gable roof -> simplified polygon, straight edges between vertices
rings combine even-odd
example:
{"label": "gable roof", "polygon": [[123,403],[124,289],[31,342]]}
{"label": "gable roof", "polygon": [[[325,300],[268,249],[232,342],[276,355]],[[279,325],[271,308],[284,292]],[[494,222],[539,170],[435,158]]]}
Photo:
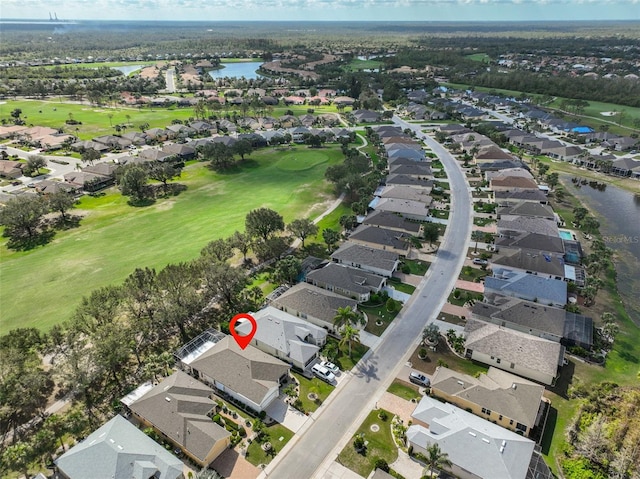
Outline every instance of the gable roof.
{"label": "gable roof", "polygon": [[567,300],[567,282],[551,278],[546,278],[523,272],[513,272],[506,270],[494,270],[494,277],[485,277],[485,296],[489,293],[494,291],[498,294],[520,297],[519,295],[524,295],[537,298],[541,301],[550,301],[556,304],[565,304]]}
{"label": "gable roof", "polygon": [[382,288],[385,278],[375,274],[362,270],[335,263],[329,263],[323,268],[310,272],[307,276],[307,281],[329,284],[343,290],[360,294],[364,294],[374,290],[378,290]]}
{"label": "gable roof", "polygon": [[395,267],[399,257],[397,253],[390,251],[376,249],[360,244],[347,241],[341,245],[339,249],[334,252],[331,257],[334,261],[341,262],[347,262],[384,270],[392,271]]}
{"label": "gable roof", "polygon": [[548,253],[551,252],[564,254],[565,250],[564,243],[560,237],[536,232],[522,232],[512,237],[505,236],[496,238],[495,242],[496,246],[519,248],[535,251],[540,251]]}
{"label": "gable roof", "polygon": [[293,310],[299,313],[316,318],[332,325],[338,308],[350,307],[354,311],[357,307],[357,301],[351,299],[312,285],[305,283],[299,283],[288,290],[272,302],[273,305],[289,311]]}
{"label": "gable roof", "polygon": [[419,179],[409,175],[403,174],[389,174],[385,181],[386,185],[404,185],[408,186],[425,188],[426,187],[432,187],[434,183],[433,180],[429,180]]}
{"label": "gable roof", "polygon": [[518,248],[501,247],[498,253],[493,256],[490,260],[490,264],[503,266],[507,268],[511,267],[526,271],[538,272],[564,278],[565,274],[564,261],[561,255],[557,253],[533,252]]}
{"label": "gable roof", "polygon": [[490,367],[487,372],[476,377],[470,376],[439,365],[432,377],[431,386],[435,391],[439,390],[449,395],[460,398],[505,416],[529,427],[533,427],[536,423],[538,410],[545,390],[544,386],[532,382],[494,367]]}
{"label": "gable roof", "polygon": [[183,447],[199,460],[204,461],[211,450],[218,441],[224,440],[231,435],[227,430],[213,422],[207,414],[215,407],[215,403],[210,397],[215,391],[181,371],[177,371],[154,387],[141,397],[129,405],[132,412],[146,419],[157,429],[177,444]]}
{"label": "gable roof", "polygon": [[424,396],[414,410],[412,417],[421,423],[428,424],[428,428],[420,425],[412,425],[407,432],[407,438],[412,442],[425,448],[432,443],[437,443],[452,463],[478,477],[496,479],[525,479],[534,448],[534,442],[517,434],[474,415],[451,404],[440,402],[428,396]]}
{"label": "gable roof", "polygon": [[498,191],[494,192],[494,196],[499,205],[509,201],[518,201],[522,200],[527,201],[546,202],[547,199],[544,193],[538,189],[529,189],[531,190],[511,191]]}
{"label": "gable roof", "polygon": [[414,235],[418,234],[420,230],[420,223],[410,221],[399,215],[389,211],[374,211],[363,220],[363,224],[368,225],[385,227],[391,229],[401,230]]}
{"label": "gable roof", "polygon": [[[361,241],[367,243],[371,243],[379,245],[382,247],[389,247],[403,251],[408,251],[410,246],[408,242],[409,235],[401,232],[368,225],[361,225],[349,236],[349,240],[357,242]],[[386,199],[385,201],[390,201],[390,199]]]}
{"label": "gable roof", "polygon": [[89,477],[96,479],[147,479],[151,477],[162,479],[174,479],[182,477],[183,463],[163,447],[134,426],[121,416],[117,415],[58,458],[55,462],[58,468],[70,479],[85,479]]}
{"label": "gable roof", "polygon": [[522,201],[514,205],[498,208],[497,212],[498,216],[507,215],[528,216],[555,219],[553,208],[551,206],[542,204],[541,203],[527,202]]}
{"label": "gable roof", "polygon": [[432,199],[428,194],[430,190],[429,188],[420,189],[401,185],[385,185],[379,192],[379,196],[383,198],[395,198],[422,202],[426,204],[431,204]]}
{"label": "gable roof", "polygon": [[504,188],[514,188],[525,189],[538,190],[538,185],[533,179],[516,176],[510,176],[506,177],[498,178],[493,178],[490,182],[490,187],[493,188],[497,187]]}
{"label": "gable roof", "polygon": [[483,302],[476,302],[472,308],[472,313],[484,320],[498,324],[504,321],[508,323],[512,323],[527,328],[534,328],[561,338],[564,332],[565,314],[564,310],[515,298],[508,298],[502,297],[496,299],[501,300],[500,304],[490,304]]}
{"label": "gable roof", "polygon": [[[318,353],[320,348],[317,344],[322,344],[326,341],[327,331],[306,321],[271,306],[268,306],[252,314],[257,324],[254,339],[283,353],[293,361],[298,363],[305,364]],[[246,321],[236,323],[235,331],[244,335],[250,334],[252,327],[251,323]]]}
{"label": "gable roof", "polygon": [[493,324],[475,320],[469,320],[465,327],[466,341],[465,348],[488,355],[500,358],[506,363],[511,362],[525,366],[530,369],[552,377],[556,376],[558,365],[563,348],[559,343],[505,328]]}
{"label": "gable roof", "polygon": [[530,216],[502,215],[497,222],[497,231],[499,235],[513,236],[514,234],[525,233],[537,233],[557,238],[559,238],[559,232],[556,220],[539,217]]}
{"label": "gable roof", "polygon": [[[429,206],[432,201],[426,202],[427,198],[431,201],[431,198],[427,196],[420,201],[415,201],[407,199],[391,198],[381,198],[374,206],[375,210],[380,213],[386,212],[388,214],[392,214],[396,213],[400,215],[405,215],[417,217],[421,220],[425,220],[429,214]],[[367,224],[371,223],[363,222]]]}
{"label": "gable roof", "polygon": [[261,404],[265,397],[273,387],[278,387],[280,378],[289,371],[289,365],[269,355],[250,345],[243,350],[238,346],[235,340],[229,336],[225,336],[214,345],[191,362],[190,366],[237,393],[257,404]]}

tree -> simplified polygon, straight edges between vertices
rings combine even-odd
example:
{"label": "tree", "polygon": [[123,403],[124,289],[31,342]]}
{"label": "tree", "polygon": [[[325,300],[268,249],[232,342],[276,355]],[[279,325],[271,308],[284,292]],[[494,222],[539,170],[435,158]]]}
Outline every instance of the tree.
{"label": "tree", "polygon": [[423,238],[428,241],[430,246],[432,246],[433,242],[437,241],[440,235],[440,233],[438,225],[434,223],[429,222],[424,224],[423,229]]}
{"label": "tree", "polygon": [[267,208],[259,208],[249,212],[245,219],[245,224],[246,232],[252,237],[256,237],[260,238],[264,241],[266,241],[276,232],[284,230],[284,224],[283,217],[275,211]]}
{"label": "tree", "polygon": [[473,230],[471,236],[472,241],[475,241],[474,253],[477,253],[477,248],[479,240],[480,241],[484,238],[484,234],[480,231],[476,230]]}
{"label": "tree", "polygon": [[26,176],[37,176],[40,169],[46,167],[47,163],[46,159],[40,155],[33,155],[28,157],[26,164],[23,171]]}
{"label": "tree", "polygon": [[239,296],[242,291],[248,284],[248,279],[244,271],[238,268],[232,267],[222,263],[205,263],[203,266],[203,279],[207,295],[207,300],[216,299],[223,302],[230,309],[234,307],[239,301]]}
{"label": "tree", "polygon": [[555,198],[556,198],[558,202],[563,202],[564,198],[566,197],[566,193],[564,189],[560,188],[556,188],[554,192]]}
{"label": "tree", "polygon": [[75,207],[75,199],[73,195],[63,190],[60,190],[47,196],[47,199],[50,210],[56,212],[60,213],[63,222],[66,223],[67,219],[66,213],[71,209]]}
{"label": "tree", "polygon": [[252,245],[252,241],[250,236],[245,234],[238,231],[235,231],[231,238],[231,244],[243,254],[243,262],[247,262],[247,254],[250,249]]}
{"label": "tree", "polygon": [[437,345],[439,341],[440,335],[440,331],[438,326],[434,323],[430,323],[427,327],[424,328],[422,336],[422,340],[427,342],[432,345]]}
{"label": "tree", "polygon": [[94,161],[100,159],[101,155],[98,151],[92,148],[88,148],[83,151],[81,155],[81,159],[83,162],[88,163],[92,165]]}
{"label": "tree", "polygon": [[305,246],[305,240],[310,236],[315,236],[318,232],[318,227],[311,220],[307,218],[297,219],[293,221],[288,225],[287,224],[287,229],[295,236],[300,239],[302,244],[302,248],[306,247]]}
{"label": "tree", "polygon": [[559,179],[559,175],[556,171],[546,176],[546,180],[549,186],[553,189],[558,183]]}
{"label": "tree", "polygon": [[452,464],[448,458],[448,454],[441,451],[439,445],[436,443],[432,443],[434,444],[429,445],[426,450],[427,454],[425,460],[426,466],[424,471],[424,475],[429,474],[429,477],[433,478],[435,472],[445,467],[450,467]]}
{"label": "tree", "polygon": [[284,237],[271,237],[266,240],[262,240],[255,243],[254,248],[256,255],[260,261],[264,262],[273,259],[278,259],[289,250],[289,239]]}
{"label": "tree", "polygon": [[340,218],[339,222],[342,227],[346,230],[351,230],[357,226],[357,219],[355,215],[344,215]]}
{"label": "tree", "polygon": [[574,218],[576,222],[576,223],[580,224],[583,219],[587,216],[588,212],[588,210],[582,207],[577,207],[573,209]]}
{"label": "tree", "polygon": [[217,239],[210,242],[201,250],[201,255],[205,257],[209,257],[214,259],[216,261],[222,263],[229,259],[233,256],[233,245],[232,241],[229,237],[228,239]]}
{"label": "tree", "polygon": [[217,171],[223,171],[234,165],[232,150],[227,145],[217,142],[215,143],[207,143],[202,150],[202,156],[205,161],[209,161],[211,168]]}
{"label": "tree", "polygon": [[348,324],[346,324],[340,332],[341,338],[339,344],[342,348],[346,343],[348,346],[348,355],[350,359],[352,355],[352,342],[354,341],[359,342],[360,337],[359,336],[359,330]]}
{"label": "tree", "polygon": [[283,283],[293,284],[296,280],[301,271],[301,261],[297,258],[295,256],[289,255],[277,262],[274,269],[274,277],[278,282]]}
{"label": "tree", "polygon": [[322,235],[324,240],[327,245],[328,250],[331,252],[335,244],[340,240],[340,236],[339,232],[329,228],[327,228],[322,231]]}
{"label": "tree", "polygon": [[586,216],[581,222],[582,229],[590,233],[594,233],[599,229],[600,225],[599,221],[592,216]]}
{"label": "tree", "polygon": [[249,155],[252,153],[253,149],[251,142],[245,139],[243,139],[238,141],[234,144],[232,148],[233,154],[239,155],[244,162],[244,158],[245,160],[245,155]]}
{"label": "tree", "polygon": [[13,241],[19,241],[23,239],[31,240],[37,236],[44,223],[43,220],[44,216],[47,212],[47,204],[41,197],[19,196],[8,201],[5,205],[5,207],[0,209],[0,224],[5,226],[4,235],[9,237]]}
{"label": "tree", "polygon": [[349,306],[345,307],[340,307],[336,310],[336,314],[333,319],[333,324],[339,329],[347,325],[355,326],[364,322],[364,316],[359,313],[358,311],[354,310]]}
{"label": "tree", "polygon": [[147,183],[149,177],[145,168],[136,164],[124,167],[124,171],[120,177],[119,184],[122,194],[130,197],[133,204],[139,204],[146,200],[150,196],[150,192]]}
{"label": "tree", "polygon": [[153,180],[160,181],[163,185],[163,191],[166,196],[168,187],[168,182],[181,176],[181,168],[172,162],[165,162],[153,161],[148,166],[148,177]]}
{"label": "tree", "polygon": [[36,459],[34,447],[30,443],[20,441],[6,447],[2,453],[1,460],[2,465],[6,467],[8,471],[14,471],[22,473],[27,479],[29,479],[29,465]]}

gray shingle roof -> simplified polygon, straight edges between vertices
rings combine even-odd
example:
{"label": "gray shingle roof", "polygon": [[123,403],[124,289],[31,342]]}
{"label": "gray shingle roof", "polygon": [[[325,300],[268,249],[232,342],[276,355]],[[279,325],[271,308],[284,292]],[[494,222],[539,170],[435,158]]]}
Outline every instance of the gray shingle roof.
{"label": "gray shingle roof", "polygon": [[[173,455],[121,416],[117,415],[95,431],[86,438],[57,459],[56,464],[66,477],[73,479],[147,479],[152,476],[161,479],[175,479],[182,476],[183,468],[183,463]],[[158,476],[152,475],[158,472]]]}
{"label": "gray shingle roof", "polygon": [[381,198],[375,206],[376,211],[384,212],[397,213],[401,215],[406,215],[410,217],[420,218],[421,220],[425,220],[429,214],[429,208],[430,202],[426,203],[427,198],[431,199],[430,197],[426,197],[420,201],[415,201],[406,199],[390,198]]}
{"label": "gray shingle roof", "polygon": [[407,175],[393,174],[389,174],[385,181],[387,185],[403,185],[415,187],[420,187],[424,188],[433,187],[434,182],[431,180],[419,179],[412,176]]}
{"label": "gray shingle roof", "polygon": [[502,215],[497,224],[498,234],[505,234],[505,231],[510,237],[513,232],[524,232],[545,234],[549,236],[559,237],[559,232],[557,224],[555,220],[551,220],[544,218],[528,216]]}
{"label": "gray shingle roof", "polygon": [[257,404],[261,404],[271,388],[279,385],[279,379],[288,372],[289,367],[286,363],[267,354],[250,345],[246,349],[242,350],[231,336],[227,336],[190,363],[191,367],[222,384],[227,388],[240,394]]}
{"label": "gray shingle roof", "polygon": [[429,196],[430,188],[421,189],[399,185],[388,185],[382,189],[379,196],[382,198],[395,198],[422,202],[428,205],[432,203],[432,198]]}
{"label": "gray shingle roof", "polygon": [[474,377],[443,367],[438,367],[431,380],[434,395],[440,390],[449,395],[460,398],[514,420],[531,428],[535,425],[538,412],[545,388],[541,385],[532,382],[496,368],[490,367],[487,373]]}
{"label": "gray shingle roof", "polygon": [[558,236],[552,236],[545,234],[534,232],[524,232],[514,237],[498,237],[495,241],[496,246],[503,247],[521,248],[528,250],[539,251],[548,253],[550,252],[564,254],[565,250],[563,240]]}
{"label": "gray shingle roof", "polygon": [[315,286],[303,283],[294,286],[273,301],[273,305],[292,313],[299,313],[316,318],[332,325],[338,308],[351,307],[354,311],[357,307],[356,301]]}
{"label": "gray shingle roof", "polygon": [[529,201],[545,202],[547,199],[544,193],[538,189],[533,190],[513,191],[500,191],[494,192],[494,196],[498,204],[503,204],[509,201],[518,201],[522,200]]}
{"label": "gray shingle roof", "polygon": [[310,272],[307,276],[307,281],[312,283],[321,284],[327,284],[343,290],[359,294],[364,294],[373,290],[378,290],[382,288],[385,278],[378,275],[361,270],[334,263],[329,263],[328,265],[320,269]]}
{"label": "gray shingle roof", "polygon": [[448,454],[449,461],[478,477],[496,479],[525,479],[534,448],[534,442],[450,404],[438,401],[426,395],[417,406],[412,415],[414,419],[430,426],[414,425],[407,430],[407,438],[413,443],[425,448],[430,444],[437,443],[442,451]]}
{"label": "gray shingle roof", "polygon": [[512,362],[553,377],[556,375],[562,347],[559,343],[507,329],[501,328],[497,325],[474,320],[469,320],[465,326],[466,342],[465,348],[499,358],[506,362]]}
{"label": "gray shingle roof", "polygon": [[363,224],[368,225],[384,227],[391,229],[402,230],[413,235],[417,235],[420,230],[420,223],[410,221],[399,215],[388,211],[374,211],[364,219]]}
{"label": "gray shingle roof", "polygon": [[506,268],[516,268],[524,271],[528,271],[546,274],[563,278],[565,277],[564,261],[561,254],[555,253],[533,252],[526,250],[517,248],[501,247],[499,253],[495,254],[490,260],[491,264],[505,267]]}
{"label": "gray shingle roof", "polygon": [[178,371],[165,379],[129,406],[134,413],[144,418],[155,426],[161,432],[177,444],[182,446],[202,462],[217,442],[225,439],[230,436],[229,432],[211,420],[207,415],[214,407],[216,403],[209,397],[215,392],[210,388],[182,371]]}
{"label": "gray shingle roof", "polygon": [[410,246],[408,242],[409,236],[408,234],[392,230],[366,225],[360,225],[349,237],[350,241],[361,242],[359,241],[380,245],[380,247],[391,247],[397,249],[397,250],[408,251]]}
{"label": "gray shingle roof", "polygon": [[539,298],[540,302],[550,301],[556,304],[565,304],[567,300],[567,284],[565,281],[541,277],[523,272],[507,272],[501,277],[485,277],[485,294],[489,291],[510,296],[522,297],[523,294],[527,298]]}
{"label": "gray shingle roof", "polygon": [[554,219],[554,212],[551,206],[538,203],[528,202],[522,202],[506,207],[498,208],[497,213],[499,215],[512,215],[525,216],[540,217]]}
{"label": "gray shingle roof", "polygon": [[366,266],[391,271],[393,270],[399,257],[397,253],[390,251],[381,250],[369,247],[359,244],[347,241],[343,245],[330,256],[334,261],[341,262],[347,262],[363,265],[366,270]]}

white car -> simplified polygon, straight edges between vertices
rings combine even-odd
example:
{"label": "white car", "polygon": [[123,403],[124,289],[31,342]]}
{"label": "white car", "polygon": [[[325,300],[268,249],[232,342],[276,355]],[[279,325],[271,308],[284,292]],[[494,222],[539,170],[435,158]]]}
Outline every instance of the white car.
{"label": "white car", "polygon": [[339,368],[333,363],[328,361],[322,361],[321,360],[320,365],[326,368],[335,374],[336,374],[339,372]]}
{"label": "white car", "polygon": [[328,369],[320,364],[316,364],[312,367],[312,371],[316,376],[325,381],[331,383],[335,380],[335,375]]}

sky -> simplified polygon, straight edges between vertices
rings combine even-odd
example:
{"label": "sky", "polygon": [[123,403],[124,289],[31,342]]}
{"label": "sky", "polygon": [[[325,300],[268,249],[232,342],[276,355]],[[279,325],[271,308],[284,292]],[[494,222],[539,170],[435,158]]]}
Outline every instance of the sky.
{"label": "sky", "polygon": [[59,19],[74,20],[199,20],[221,21],[239,20],[256,21],[262,20],[369,21],[524,21],[547,20],[640,20],[640,0],[47,0],[0,0],[0,19],[15,18],[48,19],[48,12],[55,13]]}

